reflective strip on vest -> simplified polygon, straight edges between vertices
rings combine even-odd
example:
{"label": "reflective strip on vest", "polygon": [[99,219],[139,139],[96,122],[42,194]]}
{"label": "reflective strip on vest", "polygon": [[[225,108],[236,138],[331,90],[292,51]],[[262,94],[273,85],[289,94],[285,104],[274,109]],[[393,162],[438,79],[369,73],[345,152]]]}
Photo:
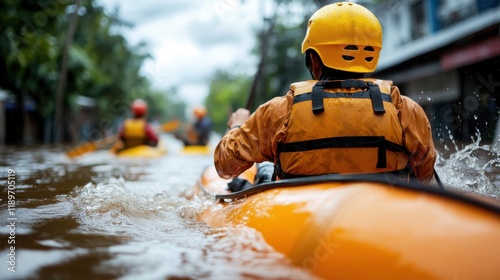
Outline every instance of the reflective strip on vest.
{"label": "reflective strip on vest", "polygon": [[278,144],[278,163],[282,172],[296,176],[304,176],[335,173],[371,173],[390,172],[404,169],[408,162],[408,153],[404,147],[402,139],[403,132],[399,122],[397,110],[391,102],[391,89],[389,84],[382,84],[373,83],[371,78],[341,81],[311,81],[299,83],[292,85],[294,92],[294,101],[288,126],[285,141]]}

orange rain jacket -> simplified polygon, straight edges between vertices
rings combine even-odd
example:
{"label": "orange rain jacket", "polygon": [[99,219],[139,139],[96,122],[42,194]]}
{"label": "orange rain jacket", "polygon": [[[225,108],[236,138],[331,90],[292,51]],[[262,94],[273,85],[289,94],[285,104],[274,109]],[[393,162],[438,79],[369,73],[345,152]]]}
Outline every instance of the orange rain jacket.
{"label": "orange rain jacket", "polygon": [[[230,130],[224,135],[216,148],[214,156],[214,163],[219,175],[224,178],[235,177],[252,166],[255,162],[270,161],[276,164],[279,160],[278,153],[278,146],[297,138],[297,134],[304,133],[294,124],[290,125],[295,94],[304,93],[304,87],[310,91],[317,81],[309,81],[292,84],[286,96],[274,98],[259,107],[240,128]],[[387,158],[388,167],[369,171],[384,172],[390,170],[397,170],[409,162],[415,174],[421,182],[427,182],[433,177],[434,165],[436,157],[429,121],[422,108],[410,98],[400,95],[399,89],[389,81],[370,79],[362,79],[371,83],[380,85],[380,91],[390,93],[390,101],[394,107],[384,106],[392,116],[396,116],[399,124],[389,121],[396,133],[379,132],[391,140],[397,142],[409,152],[408,156],[401,157],[400,153],[389,154]],[[359,159],[360,153],[341,151],[339,155],[335,150],[346,150],[358,148],[342,149],[316,150],[314,155],[303,154],[290,160],[286,163],[281,162],[282,168],[294,171],[307,170],[301,174],[309,175],[314,170],[315,174],[338,173],[367,173],[366,166],[351,164],[353,161],[362,162],[368,158]],[[355,108],[344,109],[342,117],[354,120],[341,122],[350,125],[357,125],[374,126],[369,120],[364,122],[358,118],[369,115],[375,116],[372,110],[356,110],[361,113],[356,114]],[[305,126],[318,129],[318,138],[323,138],[326,123],[316,124],[309,120]],[[336,156],[334,165],[330,155]],[[318,153],[329,154],[318,158]],[[347,170],[342,164],[351,166]],[[349,158],[350,154],[358,158]],[[376,147],[371,149],[376,152]],[[376,163],[370,162],[372,166]],[[290,127],[294,127],[290,132]],[[346,136],[341,134],[337,136]]]}

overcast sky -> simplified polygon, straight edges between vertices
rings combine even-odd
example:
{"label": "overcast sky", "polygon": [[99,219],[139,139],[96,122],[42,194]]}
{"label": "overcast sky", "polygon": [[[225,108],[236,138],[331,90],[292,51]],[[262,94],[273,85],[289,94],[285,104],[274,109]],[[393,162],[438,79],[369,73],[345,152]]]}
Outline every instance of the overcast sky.
{"label": "overcast sky", "polygon": [[255,45],[255,29],[261,27],[262,14],[267,9],[262,0],[203,0],[97,0],[100,4],[110,11],[118,6],[120,18],[133,23],[135,26],[122,32],[132,46],[142,41],[147,43],[149,52],[153,57],[145,62],[143,72],[151,81],[155,87],[162,89],[176,86],[181,94],[191,106],[201,103],[208,93],[209,80],[216,69],[229,69],[236,65],[247,66],[249,75],[253,73],[257,59],[249,54]]}

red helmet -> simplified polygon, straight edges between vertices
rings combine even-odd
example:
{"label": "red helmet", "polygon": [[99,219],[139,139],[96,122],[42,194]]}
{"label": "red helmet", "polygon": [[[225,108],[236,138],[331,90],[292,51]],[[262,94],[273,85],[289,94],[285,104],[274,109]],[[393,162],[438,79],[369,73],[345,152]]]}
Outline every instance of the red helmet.
{"label": "red helmet", "polygon": [[131,106],[132,113],[134,117],[142,117],[146,115],[148,109],[148,105],[147,104],[144,100],[140,99],[135,99],[137,100],[134,100]]}

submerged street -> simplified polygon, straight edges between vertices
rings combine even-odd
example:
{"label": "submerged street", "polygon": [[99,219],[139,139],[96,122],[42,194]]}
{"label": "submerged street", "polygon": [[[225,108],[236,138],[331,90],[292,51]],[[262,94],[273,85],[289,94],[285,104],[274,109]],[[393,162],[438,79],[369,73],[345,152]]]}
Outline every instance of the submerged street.
{"label": "submerged street", "polygon": [[[500,1],[447,0],[361,1],[330,3],[326,1],[141,1],[140,5],[130,0],[0,1],[0,69],[0,276],[0,280],[51,279],[232,279],[493,279],[500,275],[500,118]],[[255,169],[241,170],[265,159],[277,164],[267,166],[283,181],[260,184],[255,188],[239,176],[231,185],[232,194],[216,173],[226,178],[247,174],[252,181]],[[423,183],[437,177],[436,186],[399,181],[410,173]]]}
{"label": "submerged street", "polygon": [[[204,167],[212,163],[212,155],[180,155],[180,146],[174,139],[166,138],[166,142],[170,144],[169,152],[165,157],[154,159],[132,159],[118,158],[104,150],[85,155],[75,160],[66,159],[63,148],[21,148],[13,152],[11,147],[2,151],[2,192],[0,214],[2,243],[1,248],[2,268],[0,272],[0,279],[176,279],[287,278],[291,275],[302,275],[303,279],[312,278],[307,273],[293,268],[283,256],[277,253],[260,238],[257,233],[247,228],[213,230],[196,219],[197,215],[214,203],[209,198],[193,196],[192,191]],[[9,169],[15,172],[14,209],[8,204],[7,179]],[[15,229],[7,227],[11,222],[15,222]],[[12,245],[5,240],[13,240]],[[8,256],[12,251],[15,257]]]}
{"label": "submerged street", "polygon": [[[168,135],[163,137],[168,148],[167,156],[155,159],[133,159],[117,158],[104,149],[73,160],[66,158],[63,148],[52,147],[12,148],[2,150],[2,183],[0,221],[2,267],[0,279],[235,279],[312,279],[308,272],[293,267],[285,257],[271,248],[258,233],[247,227],[214,230],[197,220],[197,216],[209,207],[217,207],[211,199],[194,195],[193,190],[202,170],[212,162],[212,155],[190,155],[181,153],[181,145]],[[498,201],[500,185],[500,156],[491,146],[474,143],[459,150],[440,157],[437,170],[448,189],[480,194],[492,201]]]}

